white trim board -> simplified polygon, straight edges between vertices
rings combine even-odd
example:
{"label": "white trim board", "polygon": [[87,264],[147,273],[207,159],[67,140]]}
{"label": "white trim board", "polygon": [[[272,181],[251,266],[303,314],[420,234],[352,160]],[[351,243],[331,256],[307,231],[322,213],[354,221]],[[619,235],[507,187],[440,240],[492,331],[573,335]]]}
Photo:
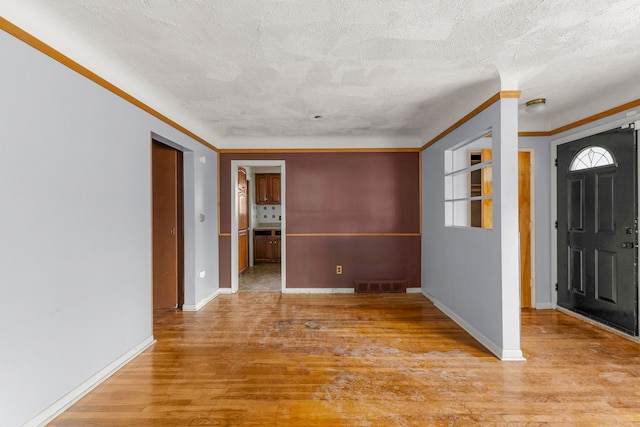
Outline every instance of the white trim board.
{"label": "white trim board", "polygon": [[223,294],[230,294],[232,293],[230,288],[219,288],[207,297],[204,298],[194,305],[188,304],[183,304],[182,311],[193,312],[197,311],[201,309],[214,299]]}
{"label": "white trim board", "polygon": [[471,325],[439,301],[431,296],[429,293],[423,290],[421,293],[434,304],[434,306],[440,310],[474,338],[502,361],[526,361],[521,350],[503,350],[492,341],[478,331]]}
{"label": "white trim board", "polygon": [[75,403],[107,379],[130,361],[156,342],[153,336],[150,336],[101,370],[47,408],[22,426],[27,427],[43,426],[50,422]]}

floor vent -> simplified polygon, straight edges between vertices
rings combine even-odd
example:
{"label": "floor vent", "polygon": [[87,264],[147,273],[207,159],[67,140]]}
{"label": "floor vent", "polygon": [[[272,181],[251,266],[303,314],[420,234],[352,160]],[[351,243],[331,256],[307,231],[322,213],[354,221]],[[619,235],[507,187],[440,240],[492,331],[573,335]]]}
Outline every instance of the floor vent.
{"label": "floor vent", "polygon": [[407,280],[381,280],[379,281],[354,281],[354,287],[355,293],[405,293],[407,286]]}

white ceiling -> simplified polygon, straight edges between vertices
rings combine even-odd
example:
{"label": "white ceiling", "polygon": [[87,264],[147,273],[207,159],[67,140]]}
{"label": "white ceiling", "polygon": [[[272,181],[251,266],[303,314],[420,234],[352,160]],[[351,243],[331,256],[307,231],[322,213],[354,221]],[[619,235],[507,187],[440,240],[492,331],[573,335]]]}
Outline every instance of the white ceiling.
{"label": "white ceiling", "polygon": [[0,0],[2,16],[154,108],[219,147],[266,146],[421,146],[501,89],[522,90],[521,105],[531,98],[547,97],[548,107],[542,114],[520,113],[520,131],[547,131],[640,97],[640,0],[603,1],[599,0],[340,0]]}

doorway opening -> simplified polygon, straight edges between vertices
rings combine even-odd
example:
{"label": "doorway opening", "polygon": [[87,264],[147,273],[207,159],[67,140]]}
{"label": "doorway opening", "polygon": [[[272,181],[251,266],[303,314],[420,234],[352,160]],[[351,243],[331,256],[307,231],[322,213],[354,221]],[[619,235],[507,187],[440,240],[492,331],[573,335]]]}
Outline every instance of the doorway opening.
{"label": "doorway opening", "polygon": [[[285,162],[278,160],[233,160],[231,164],[231,289],[233,294],[241,290],[266,291],[277,291],[284,292],[286,288],[286,232]],[[247,184],[242,183],[246,176]]]}
{"label": "doorway opening", "polygon": [[184,302],[184,235],[183,156],[182,152],[160,142],[152,138],[151,157],[152,179],[152,255],[153,309],[182,309]]}
{"label": "doorway opening", "polygon": [[[533,249],[535,245],[534,239],[533,196],[533,149],[523,149],[518,151],[518,182],[519,198],[518,203],[519,225],[520,273],[520,290],[521,308],[529,308],[535,306],[535,279],[532,267],[535,263]],[[483,168],[473,170],[469,175],[469,195],[479,199],[492,192],[491,172]],[[492,218],[491,199],[483,199],[470,204],[470,226],[480,228],[492,228]],[[492,148],[475,148],[468,151],[468,165],[472,167],[479,164],[484,164],[492,159]]]}

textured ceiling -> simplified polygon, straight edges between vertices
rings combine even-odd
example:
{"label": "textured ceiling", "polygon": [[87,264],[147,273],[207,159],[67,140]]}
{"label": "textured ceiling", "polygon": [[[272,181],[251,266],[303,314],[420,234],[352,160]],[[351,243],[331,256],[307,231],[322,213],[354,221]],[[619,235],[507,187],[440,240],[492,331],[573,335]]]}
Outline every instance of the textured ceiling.
{"label": "textured ceiling", "polygon": [[275,0],[1,0],[0,5],[2,16],[219,147],[242,145],[244,140],[287,141],[285,145],[295,144],[290,137],[317,137],[327,145],[346,146],[372,138],[384,145],[419,146],[434,137],[499,90],[522,89],[521,104],[532,98],[547,97],[548,109],[540,115],[520,113],[520,130],[540,131],[549,130],[640,97],[640,1],[550,0],[415,0],[409,1],[367,0],[342,1]]}

